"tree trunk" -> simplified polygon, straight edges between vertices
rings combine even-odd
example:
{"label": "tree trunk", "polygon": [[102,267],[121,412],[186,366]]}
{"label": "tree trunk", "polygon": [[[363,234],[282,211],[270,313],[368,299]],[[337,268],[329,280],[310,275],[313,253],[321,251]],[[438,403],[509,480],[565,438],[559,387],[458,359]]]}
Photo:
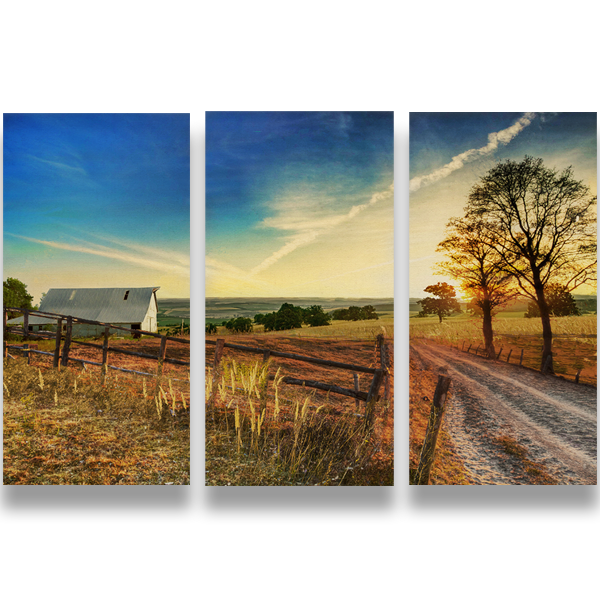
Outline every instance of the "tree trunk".
{"label": "tree trunk", "polygon": [[543,333],[543,343],[542,368],[549,356],[550,358],[546,372],[552,374],[554,373],[553,367],[552,350],[552,334],[550,318],[550,311],[545,298],[544,289],[542,283],[535,280],[535,276],[534,278],[538,307],[539,307]]}
{"label": "tree trunk", "polygon": [[492,317],[492,312],[489,300],[484,300],[482,304],[483,324],[483,333],[487,357],[495,359],[496,355],[493,340]]}

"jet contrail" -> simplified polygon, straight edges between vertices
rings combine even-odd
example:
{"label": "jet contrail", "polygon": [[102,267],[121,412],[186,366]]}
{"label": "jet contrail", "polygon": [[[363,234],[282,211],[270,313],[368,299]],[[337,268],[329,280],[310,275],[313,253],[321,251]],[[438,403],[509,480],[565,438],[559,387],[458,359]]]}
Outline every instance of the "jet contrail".
{"label": "jet contrail", "polygon": [[468,150],[452,158],[451,162],[427,175],[416,177],[410,180],[410,191],[414,192],[418,190],[422,187],[436,182],[446,177],[455,171],[461,168],[467,163],[489,154],[497,149],[500,144],[507,144],[526,127],[531,124],[532,120],[536,117],[536,113],[527,112],[511,126],[501,131],[488,134],[488,144],[480,148]]}
{"label": "jet contrail", "polygon": [[318,220],[315,220],[314,227],[306,231],[302,231],[295,235],[283,246],[250,271],[250,275],[254,276],[265,270],[282,258],[297,249],[311,243],[324,233],[330,231],[342,223],[354,218],[364,210],[370,206],[374,205],[379,201],[392,195],[393,197],[394,184],[392,183],[386,190],[372,195],[369,201],[363,204],[353,206],[349,212],[330,218],[319,224]]}

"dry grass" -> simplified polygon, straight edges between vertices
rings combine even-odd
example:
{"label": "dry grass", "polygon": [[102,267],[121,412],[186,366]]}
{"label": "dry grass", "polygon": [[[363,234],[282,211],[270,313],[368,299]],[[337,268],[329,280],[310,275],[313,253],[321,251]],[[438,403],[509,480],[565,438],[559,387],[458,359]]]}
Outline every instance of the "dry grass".
{"label": "dry grass", "polygon": [[[229,357],[215,376],[209,368],[206,379],[206,479],[207,485],[269,486],[316,485],[393,485],[393,458],[392,437],[389,432],[393,407],[386,414],[382,406],[377,410],[371,427],[366,426],[364,417],[354,412],[354,401],[350,400],[344,404],[330,402],[328,397],[301,389],[282,391],[281,370],[270,363],[264,365],[258,362],[241,363]],[[267,385],[269,372],[275,376],[272,386]]]}
{"label": "dry grass", "polygon": [[[251,335],[257,335],[276,338],[282,335],[299,338],[317,338],[351,340],[374,340],[378,335],[383,333],[387,337],[392,339],[394,335],[394,316],[382,315],[378,320],[360,321],[333,321],[329,326],[313,327],[305,326],[299,329],[265,332],[262,325],[254,325],[254,331]],[[229,337],[227,330],[223,327],[218,327],[218,337]]]}
{"label": "dry grass", "polygon": [[95,485],[116,484],[189,484],[189,386],[164,378],[159,381],[124,375],[110,375],[103,384],[99,370],[90,371],[68,368],[57,370],[30,366],[22,359],[4,361],[4,484],[33,484],[42,485],[65,484]]}
{"label": "dry grass", "polygon": [[[478,318],[454,318],[446,319],[440,324],[436,316],[435,318],[410,318],[410,338],[428,338],[455,344],[466,339],[482,339],[482,321]],[[596,315],[583,315],[585,316],[551,317],[553,335],[585,336],[595,336],[597,331]],[[494,318],[493,328],[495,336],[510,335],[531,336],[541,336],[542,332],[541,320],[537,318]],[[595,344],[595,337],[581,339]]]}
{"label": "dry grass", "polygon": [[[554,367],[555,373],[573,380],[580,369],[580,382],[596,385],[597,379],[597,360],[596,315],[585,315],[578,317],[552,317]],[[518,364],[523,349],[523,365],[537,370],[541,369],[542,351],[541,319],[511,318],[495,318],[494,323],[494,341],[497,353],[503,349],[500,360],[506,360],[511,350],[510,362]],[[410,319],[410,339],[426,339],[442,344],[468,348],[472,344],[472,352],[483,343],[481,319],[460,317],[446,320],[441,324],[435,319]]]}
{"label": "dry grass", "polygon": [[528,453],[527,449],[516,440],[506,435],[496,438],[495,443],[508,455],[518,460],[519,470],[526,474],[530,484],[535,485],[557,485],[558,481],[549,474],[542,464],[534,462],[527,458]]}

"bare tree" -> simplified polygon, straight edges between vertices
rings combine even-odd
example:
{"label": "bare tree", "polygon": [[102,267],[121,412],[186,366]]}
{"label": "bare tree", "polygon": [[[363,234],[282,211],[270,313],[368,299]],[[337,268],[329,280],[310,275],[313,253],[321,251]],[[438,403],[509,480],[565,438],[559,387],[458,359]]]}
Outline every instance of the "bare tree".
{"label": "bare tree", "polygon": [[[471,190],[466,210],[468,217],[482,220],[494,236],[494,248],[502,260],[504,270],[514,276],[521,291],[538,304],[543,330],[543,363],[552,355],[552,334],[549,309],[545,292],[551,283],[561,283],[569,292],[589,280],[595,280],[597,259],[596,254],[596,220],[595,211],[596,197],[591,195],[588,185],[574,179],[571,166],[561,172],[545,167],[542,160],[526,156],[522,162],[507,160],[496,165]],[[549,370],[553,371],[550,357]]]}
{"label": "bare tree", "polygon": [[488,358],[495,358],[495,350],[493,339],[492,319],[495,310],[505,305],[517,295],[513,275],[503,269],[503,260],[496,250],[495,237],[494,232],[479,219],[453,218],[448,222],[446,238],[438,245],[438,251],[444,253],[449,259],[438,264],[440,272],[448,275],[461,283],[461,288],[471,304],[480,309],[483,321],[483,335]]}

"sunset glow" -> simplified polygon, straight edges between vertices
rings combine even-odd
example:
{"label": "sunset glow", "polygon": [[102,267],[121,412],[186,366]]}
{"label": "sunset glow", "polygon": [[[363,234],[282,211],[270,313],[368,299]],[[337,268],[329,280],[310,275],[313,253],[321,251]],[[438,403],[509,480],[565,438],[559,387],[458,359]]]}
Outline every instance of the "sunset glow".
{"label": "sunset glow", "polygon": [[[435,250],[443,238],[449,218],[461,216],[470,190],[486,172],[499,161],[507,158],[520,161],[527,155],[543,159],[545,166],[561,171],[572,165],[575,179],[584,181],[594,196],[597,192],[596,163],[596,113],[411,113],[410,124],[410,272],[409,293],[411,297],[424,297],[424,287],[440,281],[458,284],[435,272],[436,265],[444,257]],[[577,289],[577,293],[586,294],[595,293],[595,288],[585,285]]]}

